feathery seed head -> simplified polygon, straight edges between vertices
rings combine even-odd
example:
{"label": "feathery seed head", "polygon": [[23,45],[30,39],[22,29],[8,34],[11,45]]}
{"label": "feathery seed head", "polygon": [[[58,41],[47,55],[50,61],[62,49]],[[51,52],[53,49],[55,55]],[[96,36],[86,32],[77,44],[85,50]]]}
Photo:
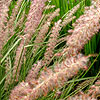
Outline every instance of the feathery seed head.
{"label": "feathery seed head", "polygon": [[[35,99],[34,100],[43,95],[45,95],[51,90],[55,88],[61,87],[68,79],[77,74],[75,73],[78,72],[80,68],[84,69],[84,67],[88,60],[88,57],[82,56],[81,54],[79,55],[76,57],[75,56],[75,61],[73,57],[69,62],[69,68],[65,66],[67,66],[68,59],[65,60],[64,63],[62,62],[63,63],[56,65],[60,67],[56,67],[56,66],[53,68],[57,69],[55,68],[59,69],[56,73],[56,71],[54,72],[50,69],[46,69],[49,71],[43,72],[42,73],[40,76],[41,78],[37,81],[39,82],[32,90],[31,88],[31,92],[27,92],[29,93],[27,94],[22,97],[22,95],[21,93],[20,95],[19,89],[17,89],[15,88],[19,88],[17,87],[19,86],[15,87],[14,91],[13,89],[10,97],[11,99],[12,100],[12,97],[15,100],[19,100],[19,99],[21,96],[23,100],[24,99],[31,100]],[[16,93],[18,94],[14,94],[15,91],[17,91]],[[26,87],[24,91],[24,87],[23,90],[24,92],[26,89]],[[29,88],[29,83],[28,85],[28,90]],[[19,94],[20,96],[19,98],[18,96]],[[41,80],[42,77],[42,82]],[[18,99],[15,98],[17,97]],[[19,85],[20,87],[20,84]]]}

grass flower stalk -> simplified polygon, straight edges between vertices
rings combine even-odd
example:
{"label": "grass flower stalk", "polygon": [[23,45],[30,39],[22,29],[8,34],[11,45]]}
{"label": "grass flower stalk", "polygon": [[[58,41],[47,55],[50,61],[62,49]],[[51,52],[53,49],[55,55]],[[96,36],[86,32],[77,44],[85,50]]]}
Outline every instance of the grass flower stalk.
{"label": "grass flower stalk", "polygon": [[[37,86],[32,89],[31,88],[31,92],[28,92],[23,95],[20,95],[20,92],[18,92],[19,90],[22,91],[17,87],[20,87],[20,85],[14,88],[16,89],[12,90],[10,97],[10,100],[26,100],[24,99],[29,100],[34,100],[43,95],[45,95],[50,91],[54,89],[62,86],[67,80],[75,75],[76,75],[76,74],[79,70],[80,69],[84,69],[88,60],[88,57],[82,56],[78,56],[80,57],[76,60],[77,61],[73,63],[69,66],[71,67],[68,67],[62,68],[62,66],[66,66],[62,64],[64,63],[59,64],[59,67],[60,65],[62,69],[58,69],[60,70],[57,72],[52,73],[48,76],[47,77],[42,83],[40,80],[40,82]],[[66,59],[64,62],[66,63]],[[24,92],[24,87],[23,90]],[[16,93],[17,93],[19,94],[15,94]],[[20,84],[22,84],[21,82]],[[28,85],[29,87],[29,84]],[[19,95],[19,98],[18,96]]]}
{"label": "grass flower stalk", "polygon": [[31,35],[30,38],[32,35],[35,31],[35,30],[39,24],[39,23],[41,19],[42,15],[45,5],[45,2],[48,0],[32,0],[29,13],[27,19],[27,21],[25,25],[26,27],[24,31],[26,33],[30,34]]}
{"label": "grass flower stalk", "polygon": [[[4,42],[6,39],[8,34],[4,32],[6,27],[4,23],[8,22],[7,21],[8,14],[9,8],[9,6],[11,2],[11,0],[1,0],[0,3],[0,51],[1,51],[3,44],[4,46]],[[0,54],[1,56],[1,52]]]}
{"label": "grass flower stalk", "polygon": [[57,39],[59,35],[59,33],[61,29],[61,24],[62,20],[58,20],[60,21],[56,21],[58,22],[56,23],[55,24],[51,31],[50,38],[49,38],[47,46],[46,51],[44,55],[44,63],[48,65],[50,62],[50,61],[54,54],[53,55],[53,51],[57,43]]}
{"label": "grass flower stalk", "polygon": [[[47,19],[43,25],[42,25],[38,34],[34,42],[34,43],[38,44],[36,43],[42,43],[43,42],[47,32],[48,32],[49,28],[50,25],[52,20],[57,16],[59,16],[59,13],[60,9],[59,8],[57,9],[52,13],[49,14]],[[38,49],[39,45],[35,45],[34,50],[34,52]]]}
{"label": "grass flower stalk", "polygon": [[7,24],[6,32],[9,31],[7,32],[11,35],[9,36],[13,36],[15,31],[14,32],[15,28],[14,30],[15,26],[14,28],[15,24],[14,22],[16,18],[16,14],[17,15],[20,8],[21,4],[23,0],[18,0],[15,6],[12,11],[12,15],[11,15],[9,20]]}

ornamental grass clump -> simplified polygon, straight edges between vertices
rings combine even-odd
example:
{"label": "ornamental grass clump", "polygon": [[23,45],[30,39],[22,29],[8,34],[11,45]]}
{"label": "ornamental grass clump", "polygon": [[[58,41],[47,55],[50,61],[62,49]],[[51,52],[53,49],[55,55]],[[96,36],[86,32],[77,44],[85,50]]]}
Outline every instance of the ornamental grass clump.
{"label": "ornamental grass clump", "polygon": [[[44,95],[45,96],[51,91],[55,89],[56,88],[61,88],[66,82],[69,79],[76,75],[80,69],[87,69],[87,63],[89,60],[88,58],[91,56],[85,56],[79,53],[79,52],[84,46],[91,38],[95,33],[97,33],[100,28],[99,22],[100,20],[100,16],[98,15],[100,12],[99,13],[100,6],[97,4],[92,4],[94,5],[90,6],[80,18],[76,20],[77,21],[73,24],[74,28],[75,29],[71,30],[68,31],[72,33],[72,35],[65,37],[65,38],[67,42],[67,47],[64,49],[63,54],[66,53],[65,55],[66,55],[65,59],[64,59],[59,63],[55,64],[54,69],[48,68],[47,68],[44,70],[40,71],[40,70],[44,64],[49,64],[51,59],[54,56],[53,51],[57,43],[57,39],[59,35],[59,33],[62,27],[64,27],[70,21],[76,17],[74,17],[72,16],[75,11],[79,8],[79,5],[76,6],[75,9],[72,9],[72,13],[71,11],[68,15],[67,14],[64,20],[58,20],[53,27],[50,32],[51,32],[48,42],[50,42],[46,45],[48,46],[45,53],[44,54],[44,59],[38,62],[29,72],[26,78],[25,82],[22,82],[17,85],[11,92],[10,96],[10,100],[35,100],[40,97]],[[50,23],[55,16],[53,18],[51,14],[47,20],[48,23],[49,21],[49,24],[45,23],[44,23],[43,27],[44,25],[48,24],[47,25],[46,32],[44,32],[44,27],[43,29],[41,28],[39,32],[40,35],[37,35],[36,40],[33,42],[38,43],[37,40],[42,42],[45,36],[48,31],[49,27]],[[85,93],[83,98],[83,95],[77,96],[74,98],[78,99],[82,99],[82,98],[86,99],[87,95]],[[37,36],[41,37],[43,33],[43,36],[42,39]],[[89,99],[91,100],[91,98],[89,95],[88,98]],[[34,28],[31,32],[34,33]],[[27,29],[31,29],[33,26],[30,28],[25,28]],[[59,15],[58,12],[59,12],[58,10],[57,15]],[[31,27],[32,24],[29,23]],[[51,18],[51,20],[48,19]],[[40,31],[43,30],[43,32]],[[92,99],[95,100],[95,98]],[[56,12],[52,13],[53,14]],[[30,34],[30,32],[28,33]],[[23,88],[20,88],[21,87]]]}
{"label": "ornamental grass clump", "polygon": [[[77,88],[77,83],[82,80],[77,78],[82,77],[83,82],[83,78],[91,68],[91,65],[88,70],[89,63],[90,65],[89,59],[92,55],[85,56],[81,51],[86,43],[99,31],[100,27],[100,0],[93,1],[91,7],[85,7],[84,13],[77,20],[76,11],[82,6],[80,6],[84,1],[78,4],[65,14],[66,15],[61,16],[61,12],[62,8],[58,8],[57,9],[55,5],[51,5],[51,1],[45,0],[21,0],[13,1],[9,0],[7,4],[7,0],[3,1],[0,1],[0,35],[1,33],[0,40],[0,50],[2,49],[3,53],[0,53],[3,57],[1,60],[0,65],[4,69],[0,71],[1,72],[7,75],[1,80],[0,78],[0,86],[2,83],[6,84],[2,88],[6,89],[1,93],[4,94],[2,98],[9,94],[9,100],[35,100],[44,96],[44,98],[52,92],[52,94],[57,93],[59,90],[58,94],[60,94],[61,98],[66,94],[68,100],[81,100],[79,99],[88,100],[95,100],[98,98],[99,90],[99,86],[97,86],[100,82],[96,82],[95,85],[91,86],[87,93],[80,92],[80,93],[72,97],[70,97],[69,93],[72,92],[75,89],[78,90],[81,86]],[[92,83],[91,79],[90,81],[84,82],[83,85],[86,84]],[[12,13],[10,16],[8,11],[12,8]],[[12,2],[15,3],[15,6],[11,8]],[[3,43],[8,40],[3,49]],[[65,29],[67,29],[67,31],[71,35],[67,35]],[[67,88],[67,86],[70,86],[70,81],[74,84]],[[63,95],[63,88],[67,90],[65,92]],[[69,30],[71,23],[73,28]],[[60,55],[59,58],[55,56]],[[70,3],[68,0],[68,6]],[[7,35],[10,34],[10,37]],[[10,91],[10,93],[7,92]],[[94,64],[95,60],[93,63]]]}

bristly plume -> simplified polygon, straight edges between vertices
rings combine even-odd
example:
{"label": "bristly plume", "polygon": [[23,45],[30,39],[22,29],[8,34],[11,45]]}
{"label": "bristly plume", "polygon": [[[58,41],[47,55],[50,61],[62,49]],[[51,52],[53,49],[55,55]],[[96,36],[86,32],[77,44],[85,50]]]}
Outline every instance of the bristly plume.
{"label": "bristly plume", "polygon": [[[57,9],[52,13],[51,12],[48,16],[47,14],[48,17],[46,21],[42,26],[40,29],[40,30],[34,42],[34,43],[38,44],[36,43],[43,43],[44,42],[44,38],[45,38],[47,31],[48,33],[49,27],[50,25],[52,20],[57,16],[59,16],[59,13],[60,9],[59,8]],[[39,45],[35,45],[34,48],[34,54],[37,49],[38,49]]]}
{"label": "bristly plume", "polygon": [[44,62],[45,64],[49,64],[51,59],[52,58],[54,54],[53,55],[53,51],[57,43],[57,39],[59,35],[59,33],[61,29],[61,24],[62,20],[60,20],[56,23],[55,24],[53,28],[52,28],[50,37],[48,42],[46,51],[44,55]]}
{"label": "bristly plume", "polygon": [[[9,7],[9,6],[11,2],[11,0],[1,0],[0,3],[0,51],[1,51],[3,44],[4,46],[4,41],[5,41],[7,37],[7,33],[4,32],[5,28],[6,28],[4,22],[5,22],[6,24],[8,15]],[[1,52],[0,54],[1,56]]]}
{"label": "bristly plume", "polygon": [[70,10],[69,11],[66,16],[66,19],[68,19],[72,17],[75,12],[79,9],[80,5],[80,3],[78,4]]}
{"label": "bristly plume", "polygon": [[[18,86],[14,88],[16,89],[12,90],[12,92],[10,96],[10,100],[12,100],[13,97],[14,100],[18,100],[22,99],[25,100],[23,99],[30,100],[34,100],[43,95],[46,96],[48,92],[54,89],[55,88],[57,88],[63,86],[64,84],[67,80],[75,75],[76,75],[76,74],[79,70],[80,68],[84,69],[88,60],[88,57],[81,56],[79,55],[77,59],[76,57],[76,61],[71,63],[70,66],[71,67],[67,67],[62,63],[57,66],[61,66],[61,69],[60,67],[58,72],[53,72],[52,70],[46,69],[48,70],[47,73],[49,74],[41,74],[43,77],[41,76],[42,79],[44,79],[45,80],[41,82],[41,78],[40,80],[38,80],[38,85],[32,89],[31,88],[31,92],[28,92],[24,95],[20,94],[21,92],[22,90],[22,92],[25,91],[23,87],[21,91],[21,89],[19,90]],[[20,83],[19,86],[20,88],[20,85],[23,83]],[[66,63],[66,59],[64,62]],[[45,77],[45,79],[43,78],[44,76]],[[45,76],[43,75],[45,75],[47,76]],[[28,84],[29,86],[29,83]],[[16,93],[18,94],[15,94]]]}
{"label": "bristly plume", "polygon": [[[28,83],[22,82],[19,84],[17,84],[19,85],[15,87],[14,90],[11,91],[10,99],[8,100],[22,100],[21,96],[20,95],[26,96],[28,93],[32,92],[32,90],[29,85]],[[25,100],[24,98],[23,100]],[[27,98],[26,100],[28,100]]]}
{"label": "bristly plume", "polygon": [[15,6],[12,11],[12,15],[10,17],[9,22],[8,20],[5,32],[9,32],[7,33],[11,36],[14,35],[14,31],[15,29],[14,28],[15,24],[14,26],[15,23],[14,22],[16,18],[16,14],[17,15],[20,8],[21,4],[23,0],[17,0],[17,2]]}
{"label": "bristly plume", "polygon": [[76,48],[79,50],[81,50],[83,47],[88,41],[89,40],[90,40],[93,35],[99,31],[100,27],[99,23],[100,19],[100,9],[99,11],[100,7],[95,8],[94,6],[90,6],[90,9],[85,11],[85,14],[80,17],[76,22],[74,26],[75,26],[71,36],[67,39],[67,44],[69,47],[73,47],[73,49]]}
{"label": "bristly plume", "polygon": [[[29,13],[27,19],[27,21],[25,25],[26,27],[24,31],[29,34],[32,35],[35,31],[35,30],[39,24],[39,23],[41,19],[42,15],[45,5],[45,2],[48,0],[32,0]],[[30,37],[31,37],[31,36],[30,35]]]}
{"label": "bristly plume", "polygon": [[85,94],[82,92],[80,92],[80,93],[72,97],[70,97],[66,100],[97,100],[97,99],[92,97],[87,94]]}
{"label": "bristly plume", "polygon": [[81,4],[78,4],[70,10],[66,15],[66,16],[63,21],[62,24],[63,28],[65,26],[74,19],[77,17],[73,16],[74,13],[79,9],[80,5]]}
{"label": "bristly plume", "polygon": [[98,99],[96,98],[100,98],[100,80],[97,80],[94,85],[92,85],[88,91],[88,95],[92,97]]}
{"label": "bristly plume", "polygon": [[31,86],[32,87],[33,87],[38,84],[37,80],[39,72],[42,67],[42,61],[38,61],[36,65],[35,63],[33,68],[32,66],[32,68],[29,72],[26,78],[25,82],[29,83]]}

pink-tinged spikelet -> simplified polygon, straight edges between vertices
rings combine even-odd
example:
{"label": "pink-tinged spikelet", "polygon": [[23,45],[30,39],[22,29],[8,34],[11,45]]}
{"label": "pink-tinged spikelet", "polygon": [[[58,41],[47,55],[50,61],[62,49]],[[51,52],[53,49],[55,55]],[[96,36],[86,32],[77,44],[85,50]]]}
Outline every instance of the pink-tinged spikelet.
{"label": "pink-tinged spikelet", "polygon": [[79,9],[80,5],[81,4],[78,4],[70,10],[67,14],[62,23],[62,27],[66,26],[66,25],[74,19],[77,17],[73,16],[74,13]]}
{"label": "pink-tinged spikelet", "polygon": [[[14,29],[15,31],[14,27],[14,25],[15,27],[14,22],[16,18],[16,14],[17,15],[20,8],[21,4],[23,0],[18,0],[16,5],[15,6],[12,11],[12,15],[10,17],[9,22],[8,20],[5,32],[9,32],[7,33],[11,35],[10,36],[14,35]],[[19,20],[20,20],[20,19],[19,18]]]}
{"label": "pink-tinged spikelet", "polygon": [[[38,44],[39,43],[43,43],[45,37],[47,32],[48,32],[49,28],[50,25],[52,20],[57,16],[59,16],[59,13],[60,9],[59,8],[57,9],[52,13],[49,14],[47,19],[45,23],[44,23],[40,29],[40,30],[34,42],[34,43]],[[35,45],[34,48],[34,52],[38,49],[39,45]]]}
{"label": "pink-tinged spikelet", "polygon": [[[22,99],[23,96],[27,96],[28,93],[32,92],[32,90],[29,85],[28,83],[22,82],[19,84],[17,84],[19,85],[15,87],[11,92],[10,99],[8,100],[22,100]],[[30,100],[28,99],[23,99],[24,100]]]}
{"label": "pink-tinged spikelet", "polygon": [[32,0],[29,13],[27,19],[27,21],[25,25],[26,27],[24,31],[27,33],[28,31],[29,34],[33,34],[39,23],[41,19],[42,15],[45,5],[45,2],[48,0]]}
{"label": "pink-tinged spikelet", "polygon": [[95,82],[95,84],[91,86],[89,90],[88,91],[88,95],[89,95],[94,98],[100,97],[100,80],[97,80],[97,82]]}
{"label": "pink-tinged spikelet", "polygon": [[0,52],[2,48],[2,47],[4,44],[5,39],[7,38],[7,34],[4,32],[5,28],[5,26],[4,22],[7,22],[8,13],[7,13],[9,10],[9,6],[11,2],[11,0],[1,0],[0,3]]}
{"label": "pink-tinged spikelet", "polygon": [[66,19],[71,18],[75,12],[79,9],[80,5],[80,3],[75,6],[70,10],[69,11],[67,15],[66,14]]}
{"label": "pink-tinged spikelet", "polygon": [[61,24],[62,20],[60,20],[56,23],[55,24],[53,28],[52,28],[50,37],[48,42],[46,51],[44,55],[44,60],[45,64],[49,64],[51,59],[52,58],[54,54],[53,55],[53,51],[57,43],[57,39],[59,35],[59,33],[61,29]]}
{"label": "pink-tinged spikelet", "polygon": [[42,61],[38,61],[36,65],[35,63],[33,68],[32,66],[32,68],[29,72],[26,78],[25,82],[28,82],[31,86],[32,87],[33,87],[38,84],[37,80],[39,72],[42,67]]}
{"label": "pink-tinged spikelet", "polygon": [[[97,100],[98,97],[100,97],[100,81],[99,79],[96,83],[95,81],[95,84],[91,86],[89,90],[88,89],[87,93],[79,92],[80,93],[72,97],[69,97],[68,100]],[[86,85],[86,82],[81,83],[84,84],[85,83]],[[89,81],[91,81],[90,79]],[[92,80],[93,82],[93,79]],[[79,86],[79,88],[80,88],[80,87]]]}
{"label": "pink-tinged spikelet", "polygon": [[[77,74],[75,73],[79,71],[79,69],[84,69],[84,67],[85,67],[88,60],[88,57],[82,56],[83,55],[78,55],[75,59],[77,60],[73,62],[70,65],[70,67],[66,67],[65,65],[66,63],[66,59],[64,62],[65,64],[63,64],[63,61],[61,64],[58,64],[59,68],[59,71],[56,72],[55,70],[54,73],[51,69],[47,69],[47,71],[42,73],[40,76],[41,78],[38,79],[38,84],[30,91],[32,92],[29,92],[25,95],[20,94],[19,89],[16,89],[16,86],[14,90],[12,90],[12,92],[10,96],[10,99],[12,100],[12,97],[15,100],[19,100],[19,98],[21,98],[20,100],[35,100],[39,97],[43,95],[46,96],[48,92],[54,89],[55,88],[57,88],[63,86],[64,84],[67,80]],[[23,89],[21,92],[22,92],[25,90]],[[28,85],[30,84],[27,81]],[[16,93],[18,94],[14,94],[14,92]],[[55,67],[56,69],[56,66]],[[20,84],[19,85],[20,87]]]}

